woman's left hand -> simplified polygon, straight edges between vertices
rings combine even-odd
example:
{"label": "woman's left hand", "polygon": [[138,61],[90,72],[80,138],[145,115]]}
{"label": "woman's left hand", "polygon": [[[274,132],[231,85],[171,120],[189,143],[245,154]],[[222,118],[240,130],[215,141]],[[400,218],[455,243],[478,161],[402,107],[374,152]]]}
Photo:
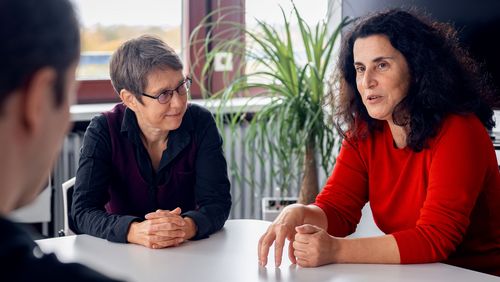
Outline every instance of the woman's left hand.
{"label": "woman's left hand", "polygon": [[[184,236],[180,237],[184,240],[188,240],[195,236],[197,231],[197,227],[195,222],[191,218],[187,217],[182,218],[180,215],[182,210],[178,207],[172,211],[164,210],[159,209],[146,215],[145,218],[149,220],[165,218],[169,217],[176,216],[183,220],[185,224],[179,227],[174,227],[184,232]],[[163,231],[167,231],[171,229],[173,225],[169,225],[165,224],[163,228],[158,230],[159,234]]]}
{"label": "woman's left hand", "polygon": [[335,256],[338,251],[339,246],[338,241],[335,237],[329,235],[325,230],[314,225],[307,224],[296,227],[297,232],[293,243],[294,253],[298,265],[302,267],[315,267],[335,262]]}

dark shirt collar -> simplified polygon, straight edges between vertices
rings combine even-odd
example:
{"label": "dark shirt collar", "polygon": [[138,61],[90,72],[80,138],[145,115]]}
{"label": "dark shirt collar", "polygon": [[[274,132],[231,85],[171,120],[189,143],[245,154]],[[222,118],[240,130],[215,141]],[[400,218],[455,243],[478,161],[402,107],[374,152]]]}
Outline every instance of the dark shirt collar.
{"label": "dark shirt collar", "polygon": [[[191,140],[192,132],[195,128],[194,127],[193,117],[190,109],[190,105],[189,103],[180,126],[178,129],[169,132],[167,147],[169,151],[169,154],[165,155],[165,151],[160,162],[159,171],[163,168],[184,148],[188,145]],[[135,113],[131,109],[127,108],[125,110],[120,132],[123,136],[127,136],[128,139],[137,146],[143,146],[140,136],[140,130]]]}
{"label": "dark shirt collar", "polygon": [[[121,134],[127,135],[131,140],[135,141],[140,140],[139,136],[140,130],[139,125],[137,122],[137,118],[134,112],[130,108],[125,108],[125,112],[123,118],[122,125],[120,130]],[[168,134],[172,134],[176,135],[178,133],[173,133],[176,132],[183,131],[190,132],[194,130],[193,117],[190,110],[191,104],[188,104],[186,112],[182,118],[182,122],[178,129],[172,131]]]}
{"label": "dark shirt collar", "polygon": [[129,140],[136,144],[140,144],[141,140],[140,139],[140,128],[139,128],[136,116],[134,112],[128,108],[126,108],[124,113],[123,120],[121,126],[121,134],[128,137]]}
{"label": "dark shirt collar", "polygon": [[0,234],[0,256],[7,250],[6,247],[8,246],[12,247],[16,246],[18,247],[24,245],[29,248],[30,252],[35,245],[35,244],[25,229],[21,228],[21,225],[17,224],[6,218],[0,215],[0,230],[3,230]]}

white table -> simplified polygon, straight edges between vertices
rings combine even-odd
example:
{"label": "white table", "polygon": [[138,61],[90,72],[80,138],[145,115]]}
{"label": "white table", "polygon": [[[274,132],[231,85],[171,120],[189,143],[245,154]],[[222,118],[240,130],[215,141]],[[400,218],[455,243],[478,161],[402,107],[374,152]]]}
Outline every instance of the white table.
{"label": "white table", "polygon": [[59,259],[66,262],[79,262],[113,277],[141,282],[168,281],[178,282],[183,281],[221,282],[244,281],[327,281],[335,282],[376,281],[420,281],[461,282],[500,281],[500,278],[440,263],[415,265],[366,265],[344,264],[331,265],[315,268],[302,268],[295,265],[291,265],[285,252],[282,267],[274,268],[273,252],[271,250],[268,267],[260,267],[257,258],[257,241],[270,223],[265,221],[251,220],[229,220],[221,231],[204,240],[187,242],[178,247],[158,250],[153,250],[137,245],[112,243],[105,240],[86,235],[70,236],[36,241],[44,252],[55,252]]}

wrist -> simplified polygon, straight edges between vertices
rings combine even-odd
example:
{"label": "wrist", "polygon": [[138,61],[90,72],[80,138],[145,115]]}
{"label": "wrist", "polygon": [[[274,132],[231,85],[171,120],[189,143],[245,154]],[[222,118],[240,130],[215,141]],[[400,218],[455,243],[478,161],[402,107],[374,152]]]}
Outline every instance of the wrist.
{"label": "wrist", "polygon": [[294,204],[287,206],[282,212],[283,216],[282,217],[284,222],[288,222],[293,223],[294,226],[299,226],[303,224],[304,224],[304,218],[305,210],[306,206],[301,204]]}
{"label": "wrist", "polygon": [[184,217],[184,220],[186,224],[184,240],[188,240],[192,238],[196,235],[197,231],[197,226],[193,219],[189,217]]}
{"label": "wrist", "polygon": [[349,247],[348,245],[353,242],[351,241],[353,240],[342,238],[336,238],[332,236],[331,244],[330,248],[330,252],[332,255],[331,259],[331,263],[347,263],[350,261],[347,256],[350,252],[346,251]]}
{"label": "wrist", "polygon": [[130,243],[135,243],[135,238],[136,228],[139,223],[140,222],[132,222],[129,226],[129,228],[127,234],[127,242]]}

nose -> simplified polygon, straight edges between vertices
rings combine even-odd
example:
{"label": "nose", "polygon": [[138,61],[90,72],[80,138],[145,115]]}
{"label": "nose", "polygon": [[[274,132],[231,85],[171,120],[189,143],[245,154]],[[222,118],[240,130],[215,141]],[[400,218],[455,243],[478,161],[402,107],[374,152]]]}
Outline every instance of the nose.
{"label": "nose", "polygon": [[362,84],[363,88],[368,89],[374,88],[377,84],[376,76],[374,72],[372,70],[368,69],[367,69],[363,75]]}

